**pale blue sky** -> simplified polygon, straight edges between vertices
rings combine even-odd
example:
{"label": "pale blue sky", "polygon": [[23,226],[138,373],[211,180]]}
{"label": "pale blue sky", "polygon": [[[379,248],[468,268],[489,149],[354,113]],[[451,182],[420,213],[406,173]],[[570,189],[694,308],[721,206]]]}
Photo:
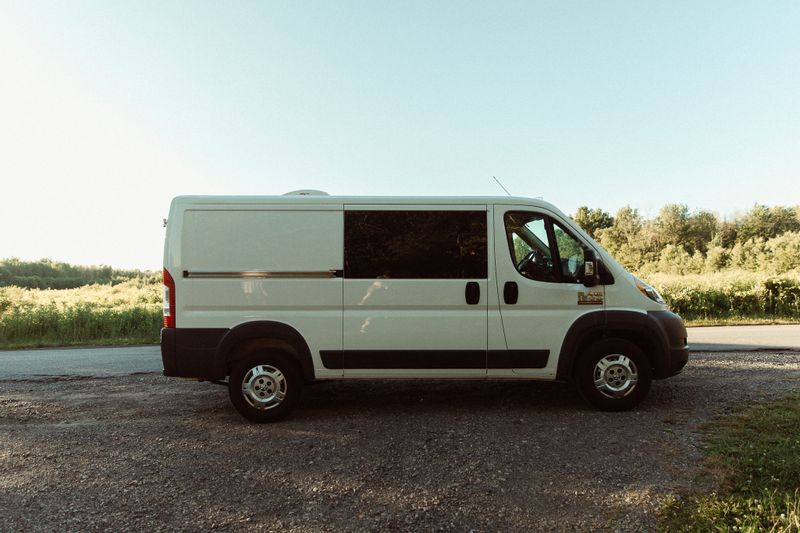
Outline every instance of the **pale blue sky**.
{"label": "pale blue sky", "polygon": [[456,195],[503,194],[491,177],[496,174],[514,195],[543,197],[570,213],[583,204],[613,212],[628,204],[651,216],[665,203],[680,203],[730,216],[755,204],[800,205],[800,2],[343,2],[143,2],[41,2],[0,0],[0,178],[2,186],[0,257],[50,258],[86,264],[160,268],[163,243],[161,224],[171,197],[180,194],[278,194],[298,188],[317,188],[336,194]]}

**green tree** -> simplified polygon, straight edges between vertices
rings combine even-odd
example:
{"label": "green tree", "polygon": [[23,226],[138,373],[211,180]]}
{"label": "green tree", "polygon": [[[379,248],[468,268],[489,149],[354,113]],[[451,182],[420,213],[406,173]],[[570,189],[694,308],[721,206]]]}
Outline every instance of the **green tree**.
{"label": "green tree", "polygon": [[629,269],[638,270],[644,262],[644,257],[647,250],[645,239],[642,234],[644,222],[637,209],[627,206],[619,209],[613,220],[612,226],[598,231],[599,242],[622,264]]}
{"label": "green tree", "polygon": [[737,241],[738,229],[738,225],[736,221],[720,221],[717,226],[717,230],[712,240],[712,244],[729,250]]}
{"label": "green tree", "polygon": [[730,265],[731,259],[731,251],[724,247],[718,245],[712,244],[707,251],[705,269],[709,272],[718,272],[725,269]]}
{"label": "green tree", "polygon": [[687,252],[693,251],[688,245],[691,224],[690,219],[691,219],[688,206],[684,204],[668,204],[662,208],[653,223],[655,245],[660,249],[669,245],[683,248]]}
{"label": "green tree", "polygon": [[744,270],[757,271],[766,267],[768,263],[769,252],[766,246],[766,239],[759,237],[742,242],[737,242],[731,250],[731,264]]}
{"label": "green tree", "polygon": [[132,279],[149,278],[153,273],[131,270],[116,270],[109,266],[79,266],[58,262],[48,259],[42,259],[38,261],[22,261],[16,258],[0,259],[0,286],[16,286],[30,288],[44,288],[61,289],[74,288],[95,283],[102,284],[113,284]]}
{"label": "green tree", "polygon": [[800,220],[797,215],[797,210],[792,208],[777,206],[771,208],[764,205],[756,204],[741,220],[739,224],[737,240],[742,243],[755,238],[769,239],[790,231],[800,231]]}
{"label": "green tree", "polygon": [[769,262],[775,272],[780,274],[800,268],[800,232],[786,232],[766,242],[766,247],[770,255]]}
{"label": "green tree", "polygon": [[608,213],[599,208],[593,209],[586,206],[580,206],[576,212],[573,218],[590,236],[597,239],[599,230],[609,228],[613,225],[614,221],[613,217]]}
{"label": "green tree", "polygon": [[715,214],[708,211],[699,211],[692,215],[689,222],[689,231],[687,237],[687,243],[690,249],[696,252],[699,251],[705,254],[707,251],[710,243],[718,232],[719,222]]}
{"label": "green tree", "polygon": [[681,246],[672,244],[668,244],[661,250],[656,267],[657,271],[662,273],[683,275],[692,272],[692,256]]}

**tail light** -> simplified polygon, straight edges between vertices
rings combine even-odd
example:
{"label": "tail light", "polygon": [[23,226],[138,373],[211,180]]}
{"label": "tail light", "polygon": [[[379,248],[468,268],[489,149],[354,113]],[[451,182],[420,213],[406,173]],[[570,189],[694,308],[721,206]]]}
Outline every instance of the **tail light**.
{"label": "tail light", "polygon": [[163,304],[163,323],[165,328],[176,328],[176,322],[175,287],[175,282],[168,270],[165,268],[163,271],[163,283],[164,287]]}

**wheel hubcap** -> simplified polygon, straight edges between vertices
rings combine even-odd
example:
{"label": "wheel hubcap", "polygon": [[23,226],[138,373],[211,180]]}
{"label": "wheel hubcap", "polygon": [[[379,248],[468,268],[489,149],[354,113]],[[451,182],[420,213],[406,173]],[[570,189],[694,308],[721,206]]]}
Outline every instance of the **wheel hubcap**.
{"label": "wheel hubcap", "polygon": [[287,389],[287,383],[285,377],[279,369],[269,365],[257,365],[249,370],[242,379],[242,390],[243,396],[249,405],[257,409],[265,410],[274,408],[282,402],[286,395]]}
{"label": "wheel hubcap", "polygon": [[629,358],[620,354],[613,354],[604,357],[595,365],[594,372],[594,383],[599,392],[605,396],[611,398],[621,398],[627,396],[635,389],[638,379],[638,372],[635,363]]}

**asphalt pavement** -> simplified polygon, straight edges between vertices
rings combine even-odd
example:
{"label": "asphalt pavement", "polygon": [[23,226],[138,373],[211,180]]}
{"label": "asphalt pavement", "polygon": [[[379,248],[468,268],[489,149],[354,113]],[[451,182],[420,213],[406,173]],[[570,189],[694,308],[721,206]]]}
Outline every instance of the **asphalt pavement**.
{"label": "asphalt pavement", "polygon": [[713,352],[750,351],[800,351],[800,325],[756,325],[752,326],[732,326],[687,328],[688,332],[688,340],[691,350]]}
{"label": "asphalt pavement", "polygon": [[[8,351],[0,351],[0,379],[21,379],[46,376],[109,376],[139,373],[160,373],[163,369],[159,346],[134,346],[128,347],[64,348]],[[741,326],[688,328],[688,340],[691,350],[701,352],[782,351],[800,351],[800,325],[767,325],[763,326]]]}
{"label": "asphalt pavement", "polygon": [[29,377],[52,376],[93,376],[98,377],[139,373],[161,372],[163,369],[159,346],[146,346],[74,348],[55,348],[28,350],[0,351],[0,379],[21,379]]}

